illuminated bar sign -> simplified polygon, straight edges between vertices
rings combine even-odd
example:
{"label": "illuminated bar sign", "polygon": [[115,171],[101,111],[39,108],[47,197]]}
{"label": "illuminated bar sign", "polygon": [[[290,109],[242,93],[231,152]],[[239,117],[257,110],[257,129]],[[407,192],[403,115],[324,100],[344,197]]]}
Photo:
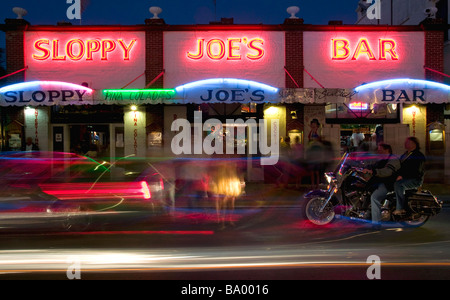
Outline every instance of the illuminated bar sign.
{"label": "illuminated bar sign", "polygon": [[[83,59],[87,61],[94,61],[94,58],[104,61],[108,60],[109,53],[114,52],[119,52],[124,61],[129,61],[133,48],[135,45],[137,40],[133,39],[127,42],[122,39],[112,40],[114,39],[90,39],[86,40],[80,39],[70,39],[64,43],[57,39],[50,40],[45,38],[36,40],[33,45],[34,51],[32,58],[39,61],[50,60],[67,60],[77,61]],[[94,54],[99,54],[95,56]]]}
{"label": "illuminated bar sign", "polygon": [[89,88],[79,85],[70,83],[54,81],[32,81],[6,86],[0,89],[0,106],[28,106],[26,105],[34,106],[45,105],[43,106],[58,105],[76,105],[93,104],[93,90]]}
{"label": "illuminated bar sign", "polygon": [[264,57],[264,40],[260,38],[256,38],[248,39],[247,37],[240,38],[228,38],[225,40],[218,38],[213,38],[209,40],[201,39],[197,39],[195,53],[187,52],[187,58],[195,60],[199,60],[205,57],[207,57],[212,60],[219,60],[223,59],[230,60],[241,60],[245,58],[252,60],[258,60]]}
{"label": "illuminated bar sign", "polygon": [[390,104],[407,103],[411,104],[415,103],[419,104],[436,103],[450,103],[450,86],[445,84],[419,79],[400,78],[396,79],[384,80],[369,83],[359,86],[355,90],[356,93],[352,99],[366,103],[381,103]]}
{"label": "illuminated bar sign", "polygon": [[278,88],[273,87],[262,83],[248,80],[231,78],[213,78],[189,83],[187,84],[176,87],[177,97],[184,100],[184,102],[203,103],[248,103],[252,102],[256,103],[271,102],[278,102],[280,97]]}
{"label": "illuminated bar sign", "polygon": [[110,102],[115,102],[120,103],[120,101],[128,101],[136,104],[141,103],[160,103],[165,102],[174,98],[176,94],[175,89],[113,89],[109,89],[107,90],[103,90],[103,100]]}
{"label": "illuminated bar sign", "polygon": [[425,36],[423,31],[395,31],[378,29],[368,30],[355,30],[357,27],[346,30],[308,31],[303,31],[303,57],[304,67],[311,75],[304,71],[303,86],[307,88],[320,88],[318,87],[353,89],[361,84],[391,78],[399,78],[405,75],[416,78],[424,78],[425,52]]}
{"label": "illuminated bar sign", "polygon": [[396,48],[397,44],[394,39],[378,39],[378,59],[374,53],[374,45],[371,46],[367,38],[360,38],[355,47],[353,51],[351,48],[350,41],[347,39],[342,38],[340,39],[331,39],[332,60],[343,60],[347,59],[356,60],[361,56],[366,56],[370,60],[387,60],[389,56],[390,60],[398,60],[399,58],[396,52]]}
{"label": "illuminated bar sign", "polygon": [[[261,30],[246,30],[170,31],[164,32],[164,84],[170,87],[176,87],[189,82],[199,81],[209,78],[237,78],[262,82],[271,86],[284,87],[286,83],[284,66],[285,62],[285,32]],[[226,98],[226,93],[216,96],[217,100]],[[248,94],[244,97],[236,94],[234,99],[248,98]],[[234,96],[230,90],[229,100]],[[210,99],[215,98],[214,91]],[[207,95],[202,98],[207,99]],[[259,96],[254,98],[262,98]]]}
{"label": "illuminated bar sign", "polygon": [[366,110],[368,109],[368,105],[367,103],[357,102],[352,102],[349,104],[349,108],[352,110]]}
{"label": "illuminated bar sign", "polygon": [[25,78],[29,81],[50,80],[79,83],[84,82],[98,90],[117,88],[127,85],[128,88],[140,88],[145,86],[145,76],[141,76],[145,71],[145,31],[95,31],[91,30],[43,31],[25,31],[24,53],[25,57],[25,63],[28,67]]}

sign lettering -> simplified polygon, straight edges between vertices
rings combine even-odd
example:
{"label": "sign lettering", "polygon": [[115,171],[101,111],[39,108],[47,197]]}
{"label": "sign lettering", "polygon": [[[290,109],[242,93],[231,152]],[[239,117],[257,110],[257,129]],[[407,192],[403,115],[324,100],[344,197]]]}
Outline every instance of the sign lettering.
{"label": "sign lettering", "polygon": [[75,99],[78,101],[83,101],[83,97],[87,90],[49,90],[47,91],[8,91],[4,93],[4,101],[7,103],[17,103],[15,102],[24,103],[29,103],[33,102],[40,103],[45,102],[52,103],[59,100],[64,102]]}
{"label": "sign lettering", "polygon": [[245,37],[241,38],[229,38],[225,40],[214,38],[207,41],[204,39],[197,39],[196,48],[194,52],[188,51],[187,54],[187,58],[194,60],[200,60],[206,56],[212,60],[221,60],[226,58],[226,60],[241,60],[245,58],[254,61],[263,58],[265,52],[263,48],[264,40],[260,38],[249,39]]}
{"label": "sign lettering", "polygon": [[415,90],[417,89],[412,90],[412,92],[408,93],[407,90],[402,89],[400,92],[397,90],[384,90],[383,88],[382,93],[382,100],[380,101],[387,102],[408,102],[412,101],[414,102],[420,100],[418,101],[426,102],[426,99],[424,98],[425,92],[424,90]]}
{"label": "sign lettering", "polygon": [[[367,38],[360,38],[356,46],[352,51],[349,39],[340,38],[342,39],[332,39],[331,45],[332,51],[332,60],[346,60],[350,58],[352,60],[358,60],[362,56],[366,56],[370,61],[377,60],[377,58],[374,53],[373,47],[369,42]],[[397,45],[395,40],[391,39],[378,39],[378,60],[387,60],[389,56],[389,58],[394,61],[399,59],[396,49]]]}
{"label": "sign lettering", "polygon": [[0,106],[6,106],[11,105],[22,106],[29,105],[33,106],[42,105],[49,105],[92,104],[92,98],[93,90],[84,86],[69,83],[53,81],[31,81],[7,86],[0,89]]}
{"label": "sign lettering", "polygon": [[107,61],[109,53],[118,52],[121,54],[124,61],[129,61],[131,52],[137,41],[136,39],[132,39],[130,42],[126,42],[122,39],[112,40],[114,39],[90,39],[92,40],[72,39],[68,40],[65,44],[61,44],[60,40],[56,39],[52,40],[48,39],[38,39],[33,43],[35,52],[32,56],[33,59],[40,61],[52,60],[55,61],[63,61],[67,60],[78,61],[83,59],[87,61],[94,61],[94,53],[97,53],[101,61]]}
{"label": "sign lettering", "polygon": [[217,102],[246,102],[250,101],[259,102],[264,101],[265,97],[264,94],[264,90],[254,90],[252,91],[248,89],[225,89],[213,90],[211,89],[206,91],[206,95],[200,95],[200,99],[205,102],[210,102],[208,101]]}

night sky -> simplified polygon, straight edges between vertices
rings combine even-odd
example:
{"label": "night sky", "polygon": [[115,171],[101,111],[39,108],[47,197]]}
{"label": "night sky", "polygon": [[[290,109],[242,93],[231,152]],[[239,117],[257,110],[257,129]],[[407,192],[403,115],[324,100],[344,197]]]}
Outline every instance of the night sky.
{"label": "night sky", "polygon": [[[329,20],[343,20],[345,24],[353,24],[356,20],[356,11],[358,0],[306,0],[279,0],[275,1],[255,0],[134,0],[127,1],[108,0],[83,0],[89,3],[82,17],[81,23],[85,25],[106,24],[117,24],[128,25],[143,24],[145,19],[153,16],[149,11],[149,6],[159,6],[164,10],[160,16],[168,24],[206,24],[215,19],[214,1],[216,4],[217,19],[223,18],[234,18],[235,24],[282,24],[289,15],[286,11],[287,7],[295,5],[300,7],[300,11],[297,16],[303,18],[307,24],[327,24]],[[17,18],[11,9],[16,6],[25,8],[29,13],[24,18],[33,25],[41,25],[45,24],[55,25],[59,21],[67,21],[66,10],[70,5],[64,0],[0,0],[0,18],[2,22],[7,18]],[[74,25],[80,22],[73,20]]]}
{"label": "night sky", "polygon": [[[109,25],[113,24],[128,25],[144,24],[146,19],[153,17],[149,10],[150,6],[159,6],[163,10],[159,17],[164,19],[166,24],[175,25],[207,24],[211,21],[218,21],[222,18],[233,18],[235,24],[282,24],[290,15],[286,12],[287,6],[300,6],[300,11],[297,16],[304,19],[305,24],[326,24],[331,20],[341,20],[346,24],[355,24],[357,15],[355,11],[357,7],[358,0],[280,0],[273,1],[259,0],[133,0],[126,1],[116,0],[82,0],[88,3],[81,20],[68,20],[66,13],[71,4],[67,4],[67,0],[0,0],[0,22],[4,23],[5,18],[16,19],[16,14],[12,11],[12,7],[21,7],[26,9],[29,13],[23,18],[33,25],[55,25],[61,21],[69,21],[76,25]],[[5,33],[0,31],[0,49],[5,47]]]}

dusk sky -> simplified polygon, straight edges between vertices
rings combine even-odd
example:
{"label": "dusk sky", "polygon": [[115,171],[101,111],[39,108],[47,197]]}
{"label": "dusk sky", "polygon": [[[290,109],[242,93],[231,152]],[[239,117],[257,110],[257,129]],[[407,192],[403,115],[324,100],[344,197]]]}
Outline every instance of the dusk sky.
{"label": "dusk sky", "polygon": [[[289,15],[286,11],[288,6],[300,6],[300,11],[297,16],[304,19],[305,23],[312,24],[327,24],[329,20],[343,20],[345,24],[353,24],[356,20],[356,9],[358,0],[327,0],[323,1],[311,0],[279,0],[275,1],[253,0],[137,0],[130,1],[98,0],[83,0],[88,2],[88,6],[82,16],[81,24],[85,25],[102,24],[115,24],[128,25],[143,24],[145,19],[153,16],[149,11],[150,6],[160,6],[163,11],[160,17],[164,19],[167,24],[206,24],[215,19],[214,1],[216,4],[217,20],[223,17],[234,18],[235,24],[282,24]],[[40,25],[44,24],[55,25],[59,21],[70,21],[65,14],[70,4],[66,4],[67,0],[0,0],[0,18],[2,23],[7,18],[17,18],[12,11],[13,7],[23,7],[29,12],[24,18],[33,25]],[[80,21],[73,20],[74,25]]]}
{"label": "dusk sky", "polygon": [[[69,20],[66,13],[71,4],[67,4],[67,0],[0,0],[0,23],[4,23],[4,19],[16,19],[16,14],[12,11],[13,7],[21,7],[26,9],[28,13],[24,18],[32,25],[55,25],[61,21],[68,21],[76,25],[109,25],[113,24],[126,25],[144,24],[145,20],[154,16],[148,11],[151,6],[158,6],[162,8],[161,18],[169,25],[207,24],[212,21],[222,18],[234,18],[234,24],[281,24],[290,16],[285,10],[290,6],[298,6],[300,10],[296,17],[303,18],[306,24],[327,24],[329,20],[341,20],[346,24],[354,24],[356,20],[356,11],[358,0],[279,0],[275,1],[257,0],[143,0],[120,1],[116,0],[82,0],[88,3],[81,20]],[[0,30],[0,48],[5,48],[5,35]]]}

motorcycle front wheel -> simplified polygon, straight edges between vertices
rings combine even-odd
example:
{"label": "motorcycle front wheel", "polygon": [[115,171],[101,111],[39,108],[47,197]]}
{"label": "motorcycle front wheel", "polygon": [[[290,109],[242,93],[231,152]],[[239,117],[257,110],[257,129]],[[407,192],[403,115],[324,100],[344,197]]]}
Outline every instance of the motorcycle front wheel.
{"label": "motorcycle front wheel", "polygon": [[305,204],[304,212],[307,219],[313,224],[322,226],[330,223],[334,219],[335,215],[334,209],[333,205],[329,202],[321,212],[321,209],[326,202],[326,198],[322,197],[315,197],[308,200]]}

